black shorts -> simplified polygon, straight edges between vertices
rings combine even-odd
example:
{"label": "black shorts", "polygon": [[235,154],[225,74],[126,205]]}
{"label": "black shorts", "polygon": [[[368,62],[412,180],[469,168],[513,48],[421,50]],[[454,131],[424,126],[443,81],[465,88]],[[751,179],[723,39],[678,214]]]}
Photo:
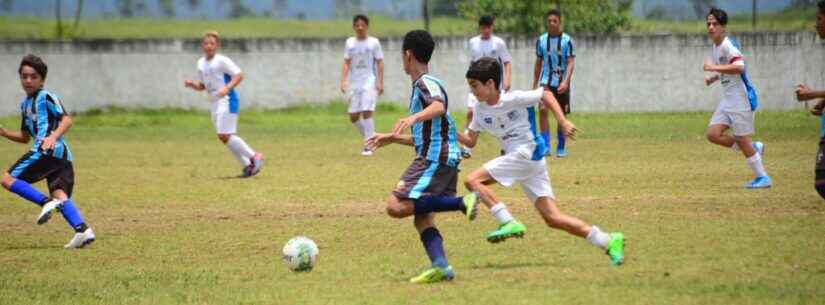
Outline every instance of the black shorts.
{"label": "black shorts", "polygon": [[815,168],[815,181],[825,180],[825,138],[821,138],[819,144],[819,149],[816,157]]}
{"label": "black shorts", "polygon": [[570,87],[565,93],[561,94],[558,93],[558,88],[556,87],[545,86],[545,89],[551,91],[558,102],[564,114],[566,115],[571,113],[570,100]]}
{"label": "black shorts", "polygon": [[458,168],[445,165],[435,162],[429,161],[422,157],[416,157],[416,158],[401,177],[393,193],[394,196],[400,200],[409,199],[417,199],[424,195],[447,196],[455,196],[458,174]]}
{"label": "black shorts", "polygon": [[74,174],[72,162],[39,153],[32,152],[28,152],[19,159],[8,171],[11,176],[29,183],[35,183],[45,179],[47,180],[48,188],[51,193],[57,190],[62,190],[71,199],[74,183]]}

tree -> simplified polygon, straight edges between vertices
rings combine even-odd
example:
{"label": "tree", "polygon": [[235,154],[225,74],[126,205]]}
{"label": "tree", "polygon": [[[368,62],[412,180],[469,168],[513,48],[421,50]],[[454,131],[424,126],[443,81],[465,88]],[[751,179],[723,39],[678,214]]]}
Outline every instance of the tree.
{"label": "tree", "polygon": [[14,0],[2,0],[2,2],[0,2],[0,11],[10,12],[12,10],[13,6]]}
{"label": "tree", "polygon": [[[498,30],[505,32],[531,34],[543,32],[546,28],[544,15],[549,9],[558,7],[559,3],[545,0],[463,0],[458,7],[464,16],[474,20],[481,16],[493,13],[496,17],[496,26]],[[570,32],[603,33],[613,33],[630,24],[630,10],[632,6],[633,0],[568,0],[561,6],[565,30]]]}
{"label": "tree", "polygon": [[165,17],[173,17],[176,15],[175,8],[173,1],[174,0],[158,0],[158,5],[161,9],[161,10]]}
{"label": "tree", "polygon": [[63,35],[63,30],[61,16],[61,7],[62,1],[60,0],[56,0],[56,34],[58,39],[62,39]]}
{"label": "tree", "polygon": [[711,7],[716,7],[717,5],[716,0],[690,0],[695,13],[698,18],[704,19],[709,11]]}
{"label": "tree", "polygon": [[254,12],[243,4],[242,0],[226,0],[229,2],[230,8],[229,12],[228,17],[233,19],[251,16],[255,16]]}
{"label": "tree", "polygon": [[75,11],[75,15],[73,27],[73,32],[77,32],[81,15],[82,15],[82,9],[84,4],[84,0],[78,0]]}

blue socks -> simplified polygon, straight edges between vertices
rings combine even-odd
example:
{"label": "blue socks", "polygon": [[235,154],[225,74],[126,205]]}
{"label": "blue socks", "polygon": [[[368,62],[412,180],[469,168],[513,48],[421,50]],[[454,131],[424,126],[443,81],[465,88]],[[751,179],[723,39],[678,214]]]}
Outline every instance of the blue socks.
{"label": "blue socks", "polygon": [[443,239],[438,230],[434,227],[430,227],[421,232],[421,240],[424,247],[431,262],[433,267],[445,268],[449,266],[443,246]]}
{"label": "blue socks", "polygon": [[824,199],[825,199],[825,184],[815,184],[815,188],[819,195]]}
{"label": "blue socks", "polygon": [[541,136],[543,139],[548,148],[549,148],[551,143],[550,140],[551,140],[550,137],[549,131],[542,131],[541,134]]}
{"label": "blue socks", "polygon": [[39,192],[39,191],[23,180],[18,179],[10,186],[9,190],[14,193],[27,200],[39,206],[44,205],[48,201],[48,197]]}
{"label": "blue socks", "polygon": [[[566,141],[565,135],[562,129],[560,128],[558,128],[557,133],[557,142],[558,140],[557,146],[557,150],[563,150],[565,149]],[[548,146],[549,148],[549,143]]]}
{"label": "blue socks", "polygon": [[415,212],[416,215],[425,215],[434,212],[463,211],[466,209],[462,197],[424,195],[414,200]]}
{"label": "blue socks", "polygon": [[71,199],[64,201],[63,205],[60,211],[64,218],[71,227],[77,232],[83,232],[87,227],[82,217],[79,212],[74,205]]}

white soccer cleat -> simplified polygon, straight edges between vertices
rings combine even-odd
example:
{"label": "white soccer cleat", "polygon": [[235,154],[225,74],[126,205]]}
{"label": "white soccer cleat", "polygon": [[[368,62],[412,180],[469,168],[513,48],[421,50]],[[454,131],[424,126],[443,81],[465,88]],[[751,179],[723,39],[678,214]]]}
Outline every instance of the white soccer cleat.
{"label": "white soccer cleat", "polygon": [[41,225],[47,222],[50,218],[53,211],[62,207],[63,201],[57,199],[53,199],[45,204],[44,204],[39,215],[37,219],[37,224]]}
{"label": "white soccer cleat", "polygon": [[363,156],[371,156],[373,155],[373,151],[365,147],[362,151],[361,154]]}
{"label": "white soccer cleat", "polygon": [[91,243],[95,241],[95,236],[91,228],[87,228],[84,232],[80,233],[76,233],[73,237],[64,247],[66,249],[71,249],[82,248]]}

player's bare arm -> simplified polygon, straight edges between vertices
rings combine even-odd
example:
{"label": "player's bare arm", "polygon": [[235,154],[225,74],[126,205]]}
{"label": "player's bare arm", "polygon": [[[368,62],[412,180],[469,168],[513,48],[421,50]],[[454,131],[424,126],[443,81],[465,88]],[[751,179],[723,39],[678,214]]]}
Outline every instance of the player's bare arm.
{"label": "player's bare arm", "polygon": [[503,81],[504,91],[510,91],[511,85],[511,81],[512,67],[511,62],[508,62],[504,63],[504,75]]}
{"label": "player's bare arm", "polygon": [[476,146],[478,138],[480,134],[478,131],[468,130],[467,131],[463,133],[459,132],[456,133],[458,142],[470,148],[474,148]]}
{"label": "player's bare arm", "polygon": [[345,94],[349,91],[348,77],[351,63],[351,59],[345,59],[343,64],[342,67],[342,72],[340,88],[341,92]]}
{"label": "player's bare arm", "polygon": [[205,85],[202,82],[190,80],[185,80],[184,84],[186,86],[184,87],[190,88],[196,91],[202,91],[206,89]]}
{"label": "player's bare arm", "polygon": [[720,79],[719,74],[711,76],[706,76],[704,79],[706,86],[710,86],[711,85]]}
{"label": "player's bare arm", "polygon": [[570,81],[572,78],[573,73],[575,64],[575,58],[573,57],[569,57],[567,61],[567,67],[564,78],[559,85],[558,90],[560,94],[566,93],[569,89],[570,83]]}
{"label": "player's bare arm", "polygon": [[376,60],[377,70],[377,76],[376,89],[379,95],[383,94],[384,90],[384,63],[383,59],[378,59],[380,60]]}
{"label": "player's bare arm", "polygon": [[413,146],[414,142],[412,136],[408,135],[388,133],[377,133],[365,141],[365,146],[372,150],[376,150],[387,145],[392,144],[399,144],[409,146]]}
{"label": "player's bare arm", "polygon": [[400,119],[395,125],[393,130],[393,134],[400,135],[405,130],[411,126],[415,123],[421,121],[426,121],[436,117],[443,115],[446,111],[444,104],[438,101],[434,101],[422,111],[410,116]]}
{"label": "player's bare arm", "polygon": [[814,90],[803,84],[799,84],[795,90],[796,96],[798,101],[807,101],[820,98],[825,98],[825,91],[821,90],[820,91]]}
{"label": "player's bare arm", "polygon": [[4,137],[14,142],[25,144],[29,143],[31,139],[30,135],[22,130],[20,131],[10,131],[0,126],[0,136]]}
{"label": "player's bare arm", "polygon": [[225,96],[240,83],[243,79],[243,73],[238,73],[232,77],[229,83],[225,86],[220,89],[217,93],[219,97],[223,97]]}
{"label": "player's bare arm", "polygon": [[41,144],[41,149],[45,151],[54,149],[55,143],[72,125],[72,118],[68,115],[63,115],[61,118],[57,128],[48,136],[44,138]]}
{"label": "player's bare arm", "polygon": [[706,59],[704,63],[704,71],[713,72],[731,75],[739,75],[745,71],[745,67],[742,63],[738,64],[734,63],[723,65],[717,65],[713,64],[710,60]]}
{"label": "player's bare arm", "polygon": [[542,98],[542,102],[545,108],[551,110],[556,120],[562,128],[566,136],[571,140],[575,140],[575,136],[577,129],[575,125],[571,121],[567,120],[556,99],[550,91],[544,91]]}
{"label": "player's bare arm", "polygon": [[541,76],[541,74],[543,63],[543,59],[539,58],[535,59],[534,67],[533,84],[532,89],[537,89],[539,85],[539,80]]}

